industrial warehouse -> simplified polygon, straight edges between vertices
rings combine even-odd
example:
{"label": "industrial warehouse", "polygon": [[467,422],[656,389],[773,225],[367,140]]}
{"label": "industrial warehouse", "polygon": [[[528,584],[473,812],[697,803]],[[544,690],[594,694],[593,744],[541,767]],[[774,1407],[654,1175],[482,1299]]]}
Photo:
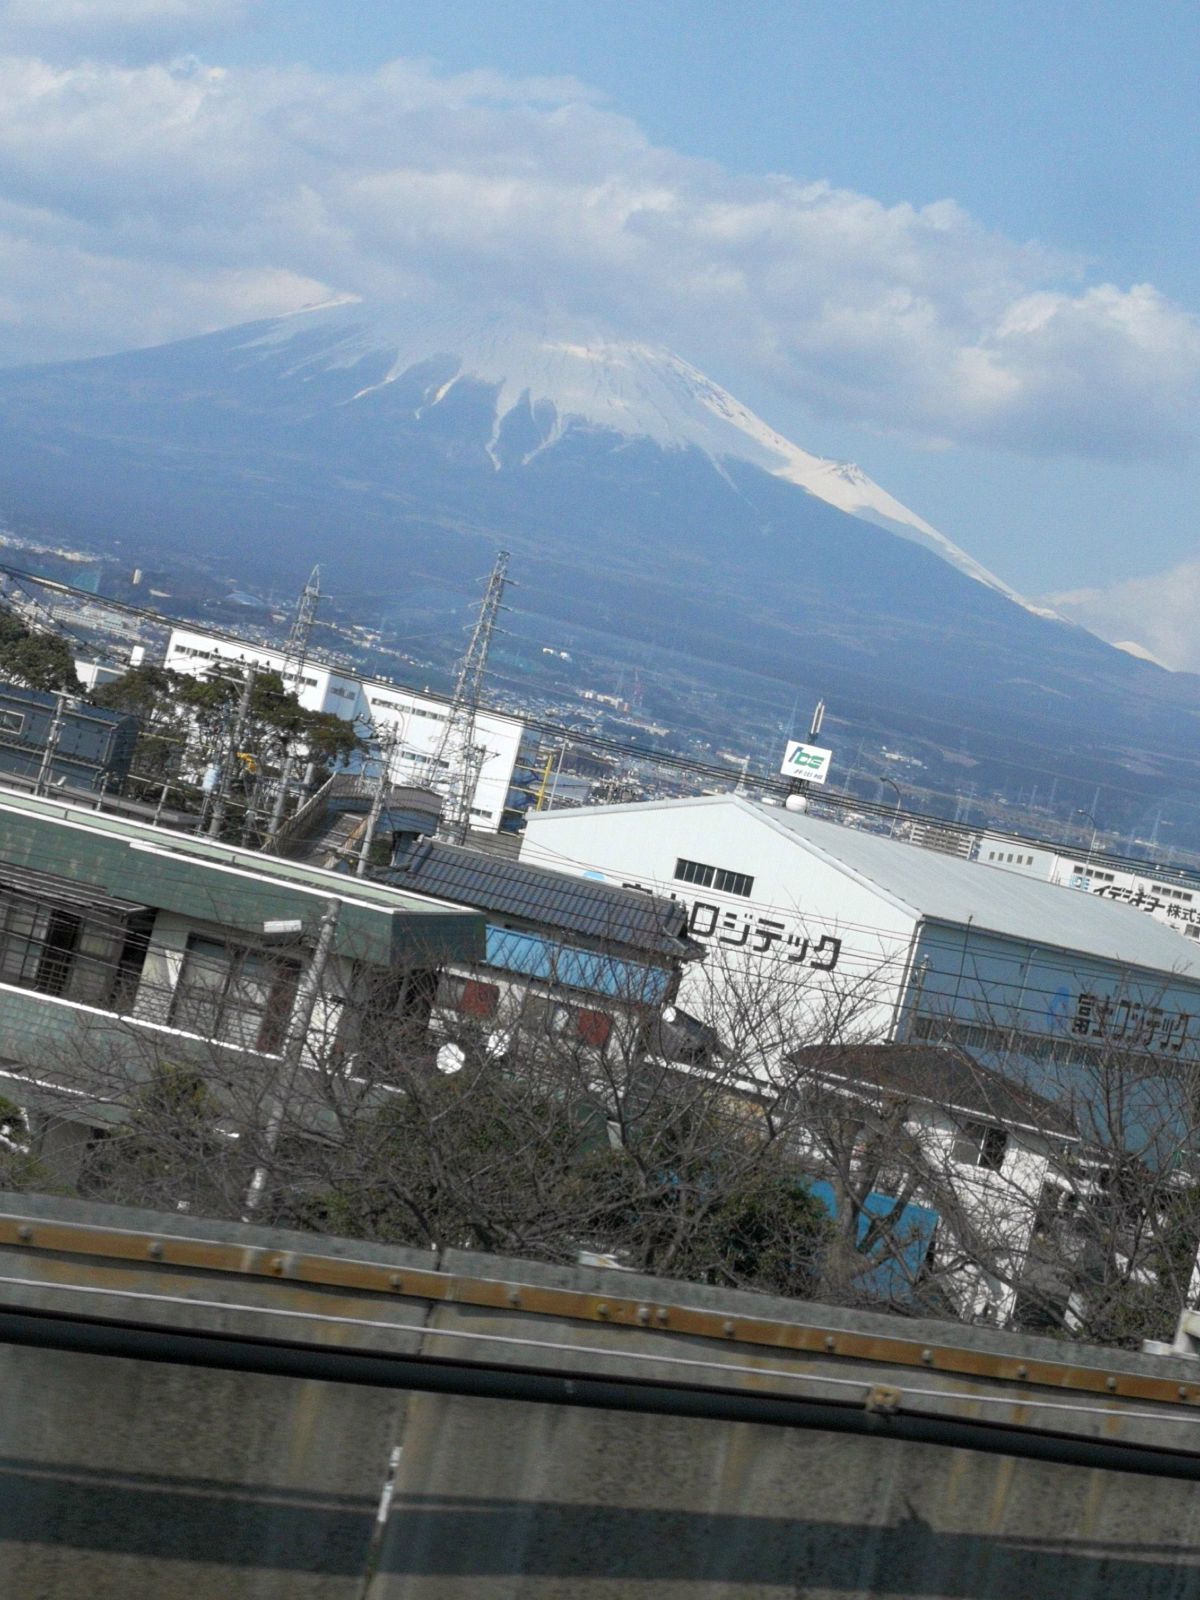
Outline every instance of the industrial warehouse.
{"label": "industrial warehouse", "polygon": [[962,1045],[988,1060],[1010,1054],[1067,1059],[1076,1048],[1111,1044],[1163,1060],[1195,1060],[1200,1042],[1200,968],[1191,946],[1160,922],[1123,904],[1053,883],[1024,878],[738,795],[716,796],[535,814],[528,817],[522,859],[677,898],[689,907],[689,934],[709,951],[707,960],[684,976],[680,1003],[702,1009],[719,989],[770,975],[821,1002],[832,991],[855,998],[854,1031],[877,1041],[944,1040]]}

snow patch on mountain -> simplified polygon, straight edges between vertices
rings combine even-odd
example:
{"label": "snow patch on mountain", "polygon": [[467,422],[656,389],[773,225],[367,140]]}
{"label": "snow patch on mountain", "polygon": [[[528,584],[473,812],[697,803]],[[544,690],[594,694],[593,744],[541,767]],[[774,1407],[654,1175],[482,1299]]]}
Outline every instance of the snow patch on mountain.
{"label": "snow patch on mountain", "polygon": [[496,318],[394,313],[377,316],[358,303],[341,301],[279,319],[245,346],[247,350],[275,348],[317,328],[328,335],[328,343],[314,352],[308,339],[289,373],[297,376],[355,366],[366,358],[387,356],[385,376],[355,392],[350,404],[378,392],[434,357],[453,362],[454,372],[428,388],[416,415],[440,404],[460,380],[472,379],[495,389],[494,416],[485,448],[497,471],[504,469],[498,448],[504,421],[518,406],[547,407],[551,415],[539,442],[521,458],[523,466],[557,442],[569,428],[581,426],[611,431],[628,438],[646,437],[666,449],[695,448],[705,453],[720,472],[728,459],[748,462],[846,513],[930,549],[964,573],[1040,615],[1055,616],[1056,612],[1029,602],[853,465],[812,455],[787,439],[691,364],[666,349],[548,322],[539,326]]}

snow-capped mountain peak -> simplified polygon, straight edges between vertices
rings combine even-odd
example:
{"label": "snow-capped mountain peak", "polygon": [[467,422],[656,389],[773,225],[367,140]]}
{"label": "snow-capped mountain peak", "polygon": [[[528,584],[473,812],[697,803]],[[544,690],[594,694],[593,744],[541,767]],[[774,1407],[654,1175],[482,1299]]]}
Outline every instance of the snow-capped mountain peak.
{"label": "snow-capped mountain peak", "polygon": [[308,339],[298,351],[294,375],[355,366],[368,357],[387,357],[385,375],[355,392],[350,403],[362,400],[435,358],[451,370],[426,389],[417,414],[442,403],[460,381],[471,380],[494,388],[494,413],[488,451],[498,471],[504,466],[497,447],[505,420],[520,405],[532,408],[541,428],[540,438],[519,460],[525,465],[575,426],[602,429],[630,438],[644,437],[667,449],[693,448],[705,453],[719,471],[727,460],[746,461],[850,515],[926,547],[969,576],[1033,610],[1039,610],[853,465],[812,455],[786,438],[690,363],[666,349],[560,324],[398,312],[377,316],[359,303],[340,301],[281,318],[242,347],[248,355],[291,343],[302,330],[329,335],[315,350]]}

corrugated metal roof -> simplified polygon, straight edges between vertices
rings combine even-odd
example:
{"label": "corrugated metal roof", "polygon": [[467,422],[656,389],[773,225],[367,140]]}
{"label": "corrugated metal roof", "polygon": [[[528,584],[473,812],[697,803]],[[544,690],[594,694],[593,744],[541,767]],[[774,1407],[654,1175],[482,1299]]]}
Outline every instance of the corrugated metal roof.
{"label": "corrugated metal roof", "polygon": [[[729,794],[595,808],[596,816],[733,807],[745,814],[747,826],[758,824],[789,836],[823,859],[853,875],[917,917],[961,925],[1036,944],[1090,955],[1110,961],[1200,980],[1200,953],[1190,942],[1144,912],[1065,886],[1026,878],[973,861],[962,860],[832,822]],[[553,825],[554,813],[538,819],[541,827]],[[585,813],[577,810],[561,814],[576,821]],[[797,898],[803,906],[803,883],[797,880]]]}
{"label": "corrugated metal roof", "polygon": [[692,952],[686,935],[687,911],[680,903],[602,882],[427,839],[415,845],[382,880],[493,914],[506,915],[616,945],[679,958]]}
{"label": "corrugated metal roof", "polygon": [[784,809],[763,807],[738,798],[732,800],[749,814],[802,840],[809,848],[848,869],[925,918],[964,925],[1010,937],[1151,969],[1200,978],[1200,962],[1184,939],[1146,913],[1061,885],[1026,878],[973,861],[959,859]]}

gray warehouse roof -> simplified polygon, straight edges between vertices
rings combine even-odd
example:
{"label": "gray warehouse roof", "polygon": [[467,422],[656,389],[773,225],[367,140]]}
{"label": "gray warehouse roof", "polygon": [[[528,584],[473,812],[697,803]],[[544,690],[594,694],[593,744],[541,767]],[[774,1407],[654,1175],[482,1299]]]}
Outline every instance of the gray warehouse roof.
{"label": "gray warehouse roof", "polygon": [[[697,810],[712,807],[735,808],[744,813],[747,826],[764,826],[789,837],[808,851],[859,879],[919,918],[952,924],[1139,967],[1200,980],[1200,951],[1188,941],[1146,913],[1094,895],[949,856],[786,809],[766,805],[734,795],[719,795],[596,808],[595,815]],[[582,813],[576,811],[561,814],[578,819]]]}
{"label": "gray warehouse roof", "polygon": [[1186,940],[1144,912],[1086,893],[949,856],[780,808],[767,808],[738,800],[751,813],[796,836],[819,855],[842,865],[925,918],[949,923],[970,924],[973,928],[1147,968],[1200,978],[1200,964]]}
{"label": "gray warehouse roof", "polygon": [[694,951],[687,937],[687,909],[679,902],[597,881],[432,840],[424,840],[415,845],[381,881],[491,913],[540,923],[571,934],[680,959]]}

